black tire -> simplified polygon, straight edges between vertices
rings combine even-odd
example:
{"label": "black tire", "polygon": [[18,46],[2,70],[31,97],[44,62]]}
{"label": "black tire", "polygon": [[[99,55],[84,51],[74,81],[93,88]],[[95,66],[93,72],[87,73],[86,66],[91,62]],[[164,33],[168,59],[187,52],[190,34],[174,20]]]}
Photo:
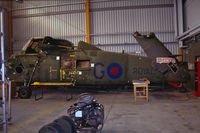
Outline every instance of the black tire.
{"label": "black tire", "polygon": [[54,123],[57,123],[63,131],[63,133],[72,133],[72,127],[70,123],[61,117],[61,118],[54,120]]}
{"label": "black tire", "polygon": [[27,99],[31,97],[32,93],[32,90],[29,88],[25,87],[21,87],[18,92],[18,96],[23,99]]}
{"label": "black tire", "polygon": [[66,116],[63,116],[59,118],[65,120],[70,124],[72,131],[72,133],[77,133],[75,124],[74,123],[74,122],[70,117]]}
{"label": "black tire", "polygon": [[52,122],[52,123],[46,125],[41,128],[38,132],[39,133],[63,133],[65,132],[61,129],[60,125],[59,125],[56,123]]}

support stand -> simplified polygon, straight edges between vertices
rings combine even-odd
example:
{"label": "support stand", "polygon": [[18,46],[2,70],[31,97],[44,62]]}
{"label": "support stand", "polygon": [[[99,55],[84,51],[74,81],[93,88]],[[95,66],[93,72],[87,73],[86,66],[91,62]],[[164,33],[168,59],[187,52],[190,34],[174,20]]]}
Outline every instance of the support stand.
{"label": "support stand", "polygon": [[5,92],[5,64],[4,49],[4,12],[5,12],[3,8],[0,9],[1,21],[1,34],[0,32],[1,36],[1,68],[2,80],[1,78],[2,82],[2,98],[3,114],[3,129],[4,133],[7,133],[7,122],[6,111],[6,107]]}

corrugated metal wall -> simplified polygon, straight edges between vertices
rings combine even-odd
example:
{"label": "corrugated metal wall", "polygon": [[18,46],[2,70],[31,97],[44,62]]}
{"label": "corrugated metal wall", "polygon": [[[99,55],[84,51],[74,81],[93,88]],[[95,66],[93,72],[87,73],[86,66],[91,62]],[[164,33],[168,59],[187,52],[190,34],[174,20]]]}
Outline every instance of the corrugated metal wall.
{"label": "corrugated metal wall", "polygon": [[[91,42],[104,50],[118,52],[122,52],[123,50],[128,53],[144,55],[141,48],[131,34],[136,31],[141,31],[142,33],[155,32],[159,39],[166,44],[166,45],[174,54],[178,54],[178,45],[175,43],[173,18],[173,0],[109,0],[105,1],[99,0],[90,0],[90,23]],[[52,37],[67,39],[71,41],[76,45],[80,39],[81,40],[86,41],[86,23],[85,4],[85,0],[73,0],[69,1],[57,0],[55,1],[25,1],[21,4],[14,2],[13,5],[13,33],[14,47],[15,51],[19,51],[28,39],[33,36],[54,36]],[[96,45],[101,43],[103,45]]]}
{"label": "corrugated metal wall", "polygon": [[18,3],[14,2],[13,5],[14,9],[13,10],[13,29],[14,47],[16,51],[19,51],[29,38],[36,36],[51,36],[57,38],[67,39],[71,41],[76,44],[79,40],[86,40],[85,12],[84,13],[85,7],[85,2],[71,1],[65,1],[61,0],[53,1],[48,1],[44,0],[46,1],[24,1],[24,3]]}

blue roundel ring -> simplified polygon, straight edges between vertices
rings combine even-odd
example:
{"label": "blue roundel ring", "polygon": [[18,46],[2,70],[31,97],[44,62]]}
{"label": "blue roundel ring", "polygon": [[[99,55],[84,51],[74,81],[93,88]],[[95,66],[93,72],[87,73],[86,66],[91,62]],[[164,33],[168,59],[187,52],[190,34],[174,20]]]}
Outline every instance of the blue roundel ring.
{"label": "blue roundel ring", "polygon": [[117,63],[114,63],[110,64],[107,68],[107,73],[109,77],[113,79],[117,79],[121,77],[123,72],[123,70],[121,66]]}

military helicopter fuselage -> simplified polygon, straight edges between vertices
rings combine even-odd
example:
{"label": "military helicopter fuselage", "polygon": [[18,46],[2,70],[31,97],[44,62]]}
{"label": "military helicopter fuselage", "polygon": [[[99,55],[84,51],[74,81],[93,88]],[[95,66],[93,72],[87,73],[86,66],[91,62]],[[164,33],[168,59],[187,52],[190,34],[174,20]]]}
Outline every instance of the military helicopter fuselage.
{"label": "military helicopter fuselage", "polygon": [[[159,82],[166,79],[162,72],[158,71],[152,67],[152,59],[147,57],[141,56],[130,55],[123,53],[117,53],[104,51],[98,48],[93,45],[80,41],[77,49],[74,49],[72,43],[66,40],[54,39],[50,37],[41,37],[39,38],[33,38],[29,40],[27,44],[23,47],[22,51],[10,57],[7,61],[6,66],[7,70],[6,75],[9,80],[13,80],[19,85],[23,85],[27,87],[25,88],[21,88],[22,94],[19,94],[21,98],[25,98],[30,97],[31,94],[26,94],[28,86],[47,85],[80,86],[101,86],[124,85],[132,84],[132,80],[144,78],[148,79],[152,82]],[[176,78],[172,80],[175,82],[179,82],[181,80]]]}

